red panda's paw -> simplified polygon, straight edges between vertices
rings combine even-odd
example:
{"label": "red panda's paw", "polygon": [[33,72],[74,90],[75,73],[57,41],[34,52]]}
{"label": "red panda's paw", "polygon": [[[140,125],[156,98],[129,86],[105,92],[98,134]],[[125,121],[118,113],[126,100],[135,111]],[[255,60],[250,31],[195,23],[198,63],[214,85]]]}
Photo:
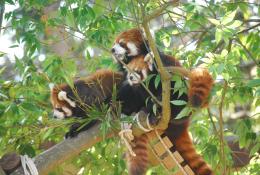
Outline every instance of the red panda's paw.
{"label": "red panda's paw", "polygon": [[61,101],[65,101],[72,107],[76,107],[76,103],[70,99],[68,98],[67,94],[68,93],[64,91],[60,91],[58,94],[58,99]]}
{"label": "red panda's paw", "polygon": [[144,60],[147,64],[150,71],[153,71],[153,69],[154,57],[153,52],[149,52],[149,54],[148,52],[144,58]]}
{"label": "red panda's paw", "polygon": [[196,68],[191,71],[189,79],[189,88],[188,92],[189,102],[190,103],[192,107],[206,107],[208,104],[209,96],[214,82],[212,77],[209,73],[207,69],[203,68]]}

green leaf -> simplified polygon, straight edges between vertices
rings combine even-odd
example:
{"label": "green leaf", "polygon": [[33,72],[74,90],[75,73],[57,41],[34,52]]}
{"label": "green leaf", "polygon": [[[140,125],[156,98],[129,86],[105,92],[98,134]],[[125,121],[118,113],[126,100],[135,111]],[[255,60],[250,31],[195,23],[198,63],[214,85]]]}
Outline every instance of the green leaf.
{"label": "green leaf", "polygon": [[155,86],[157,89],[160,82],[161,79],[159,73],[158,75],[156,75],[155,82]]}
{"label": "green leaf", "polygon": [[45,140],[53,133],[54,129],[52,128],[51,128],[47,130],[48,131],[44,133],[46,134],[44,134],[42,139]]}
{"label": "green leaf", "polygon": [[152,110],[153,108],[153,112],[156,116],[157,110],[157,105],[154,104]]}
{"label": "green leaf", "polygon": [[219,43],[221,41],[222,37],[222,35],[223,31],[221,29],[217,28],[216,31],[215,35],[216,43]]}
{"label": "green leaf", "polygon": [[260,86],[260,79],[254,79],[249,81],[248,80],[247,86],[250,87],[255,87]]}
{"label": "green leaf", "polygon": [[225,25],[231,22],[231,20],[232,22],[236,14],[237,10],[234,11],[229,13],[224,16],[221,21],[222,24]]}
{"label": "green leaf", "polygon": [[36,154],[34,148],[29,144],[22,144],[21,146],[20,144],[19,150],[20,154],[24,155],[25,154],[26,154],[30,157],[34,157]]}
{"label": "green leaf", "polygon": [[12,0],[5,0],[6,2],[12,5],[16,5],[15,4]]}
{"label": "green leaf", "polygon": [[231,29],[234,29],[242,25],[242,22],[238,20],[233,21],[230,25],[226,26]]}
{"label": "green leaf", "polygon": [[220,25],[220,21],[216,19],[212,18],[208,18],[209,21],[213,24],[217,26]]}
{"label": "green leaf", "polygon": [[186,107],[176,116],[175,120],[176,119],[180,119],[189,115],[192,110],[190,109],[192,108]]}
{"label": "green leaf", "polygon": [[15,48],[20,46],[16,44],[16,45],[9,46],[9,48]]}
{"label": "green leaf", "polygon": [[250,152],[250,156],[252,156],[257,152],[260,150],[260,142],[258,143],[251,148]]}
{"label": "green leaf", "polygon": [[38,108],[33,104],[29,102],[25,102],[20,105],[24,108],[24,109],[29,111],[34,112],[38,111]]}
{"label": "green leaf", "polygon": [[0,57],[2,57],[7,54],[5,53],[0,51]]}
{"label": "green leaf", "polygon": [[174,105],[180,106],[183,105],[185,105],[188,103],[186,101],[182,100],[174,100],[170,102]]}

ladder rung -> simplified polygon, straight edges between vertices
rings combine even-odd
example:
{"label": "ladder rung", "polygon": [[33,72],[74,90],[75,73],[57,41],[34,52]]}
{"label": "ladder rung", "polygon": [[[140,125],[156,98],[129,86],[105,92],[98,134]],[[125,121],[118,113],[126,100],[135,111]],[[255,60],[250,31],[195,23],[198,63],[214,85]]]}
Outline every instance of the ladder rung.
{"label": "ladder rung", "polygon": [[[164,146],[161,142],[160,140],[158,143],[154,145],[154,149],[155,151],[158,155],[159,156],[163,155],[167,150],[166,150]],[[169,139],[168,137],[165,137],[162,139],[164,143],[167,147],[168,149],[172,147],[173,145]]]}
{"label": "ladder rung", "polygon": [[168,148],[171,148],[173,145],[169,138],[166,136],[163,138],[163,141]]}
{"label": "ladder rung", "polygon": [[189,175],[195,175],[191,168],[187,165],[184,167],[185,172]]}
{"label": "ladder rung", "polygon": [[166,168],[169,170],[173,169],[176,165],[176,163],[175,163],[170,155],[167,155],[162,161]]}
{"label": "ladder rung", "polygon": [[178,162],[179,163],[180,163],[184,161],[181,155],[180,155],[178,151],[175,151],[173,154],[173,155],[176,159]]}

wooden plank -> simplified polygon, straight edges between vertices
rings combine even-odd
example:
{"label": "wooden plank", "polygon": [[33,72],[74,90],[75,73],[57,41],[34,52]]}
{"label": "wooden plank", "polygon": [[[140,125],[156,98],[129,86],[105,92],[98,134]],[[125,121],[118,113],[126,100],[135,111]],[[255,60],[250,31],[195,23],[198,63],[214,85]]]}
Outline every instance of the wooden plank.
{"label": "wooden plank", "polygon": [[[166,149],[160,140],[156,145],[155,143],[154,149],[156,153],[160,156],[164,154],[167,150]],[[162,139],[167,148],[170,149],[173,145],[169,139],[168,137],[165,137]]]}
{"label": "wooden plank", "polygon": [[154,144],[154,149],[156,153],[159,157],[165,153],[166,151],[164,147],[161,142],[158,142],[155,146]]}
{"label": "wooden plank", "polygon": [[185,165],[184,169],[187,174],[188,175],[195,175],[195,174],[192,170],[188,165]]}
{"label": "wooden plank", "polygon": [[173,145],[168,137],[167,136],[162,139],[165,144],[168,148],[171,148]]}
{"label": "wooden plank", "polygon": [[162,162],[168,170],[169,170],[173,169],[176,165],[176,164],[170,155],[167,155],[162,161]]}
{"label": "wooden plank", "polygon": [[178,162],[179,163],[180,163],[184,161],[181,155],[180,155],[178,151],[175,151],[173,154],[173,155],[176,159]]}

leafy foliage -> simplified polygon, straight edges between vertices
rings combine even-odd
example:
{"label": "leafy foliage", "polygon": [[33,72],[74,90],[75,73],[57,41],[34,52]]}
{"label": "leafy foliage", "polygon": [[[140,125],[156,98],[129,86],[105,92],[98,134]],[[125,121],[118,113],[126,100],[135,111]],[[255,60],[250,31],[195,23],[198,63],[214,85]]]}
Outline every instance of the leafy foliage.
{"label": "leafy foliage", "polygon": [[[6,26],[1,26],[4,35],[12,35],[13,44],[9,47],[14,49],[23,46],[23,57],[13,57],[4,50],[0,50],[0,58],[7,62],[0,67],[0,155],[10,151],[16,151],[22,154],[34,156],[43,151],[41,145],[47,141],[60,142],[71,121],[57,121],[52,118],[51,105],[49,101],[50,85],[63,82],[70,83],[75,76],[83,76],[100,68],[116,68],[109,52],[116,34],[122,31],[136,26],[142,15],[136,1],[124,1],[116,0],[112,1],[98,0],[93,1],[77,0],[53,1],[29,0],[6,0],[5,5],[9,7],[16,7],[13,11],[5,11]],[[208,68],[216,80],[216,84],[212,93],[212,101],[208,110],[198,111],[193,117],[190,130],[193,136],[197,149],[219,174],[225,169],[232,174],[257,174],[259,170],[259,149],[260,145],[259,134],[260,74],[260,44],[260,18],[260,7],[257,1],[244,2],[222,1],[210,0],[201,4],[196,1],[181,4],[177,7],[169,7],[165,9],[163,15],[156,17],[157,23],[151,24],[151,28],[155,28],[155,39],[160,49],[179,58],[187,68],[193,68],[201,65]],[[78,171],[84,166],[84,174],[126,174],[125,165],[122,159],[122,150],[117,139],[109,139],[86,151],[73,160],[67,163],[77,167]],[[221,153],[219,132],[223,132],[225,136],[236,135],[241,148],[250,148],[250,153],[254,158],[249,165],[238,172],[231,172],[232,161],[231,156],[231,151],[225,143],[224,148],[226,157],[224,163]],[[142,1],[146,6],[146,13],[150,14],[159,8],[164,1]],[[179,94],[184,93],[183,85],[178,76],[172,76]],[[246,115],[234,120],[230,117],[239,112],[246,112]],[[165,171],[160,167],[156,167],[149,170],[148,174]],[[224,109],[224,124],[220,119],[219,107]],[[51,174],[62,174],[63,166]],[[171,101],[176,105],[183,105],[184,101]],[[225,125],[223,131],[219,130],[221,124]],[[160,76],[156,76],[156,82],[160,81]],[[112,127],[107,123],[103,128]],[[190,108],[185,108],[185,112],[190,112]],[[227,89],[222,88],[226,81]],[[225,90],[224,101],[222,97]],[[43,55],[45,59],[40,59]]]}

